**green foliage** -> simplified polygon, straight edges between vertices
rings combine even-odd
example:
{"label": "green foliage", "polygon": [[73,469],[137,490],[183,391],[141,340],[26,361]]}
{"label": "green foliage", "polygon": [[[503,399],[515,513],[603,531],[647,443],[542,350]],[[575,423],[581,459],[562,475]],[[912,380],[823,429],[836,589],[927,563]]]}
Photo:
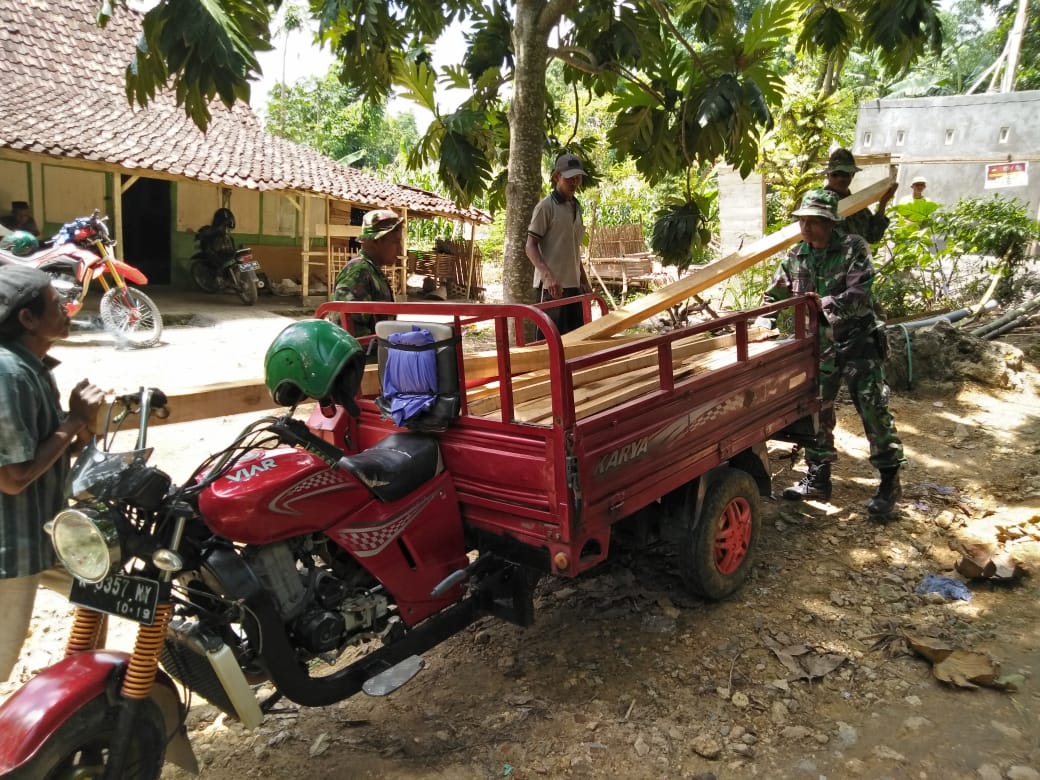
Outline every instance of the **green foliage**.
{"label": "green foliage", "polygon": [[[929,53],[937,55],[941,52],[943,39],[942,26],[936,5],[930,0],[842,0],[830,3],[814,0],[805,12],[802,29],[798,37],[798,49],[812,57],[822,55],[828,68],[840,71],[854,49],[859,49],[877,58],[885,72],[890,75],[905,74],[914,62]],[[822,94],[829,94],[833,89],[825,89]]]}
{"label": "green foliage", "polygon": [[787,95],[779,113],[780,121],[775,129],[763,140],[761,169],[767,183],[767,229],[776,229],[790,222],[790,214],[807,190],[821,185],[823,161],[833,146],[841,145],[844,138],[851,138],[854,129],[855,107],[851,96],[845,89],[823,98],[817,94],[807,69],[800,69],[787,76]]}
{"label": "green foliage", "polygon": [[[250,93],[249,80],[257,77],[260,71],[254,52],[271,50],[269,5],[263,0],[161,0],[144,15],[142,33],[133,59],[126,69],[126,92],[128,100],[141,106],[147,105],[159,90],[172,86],[178,103],[198,126],[205,128],[211,117],[208,105],[216,98],[229,108],[237,101],[248,102]],[[112,13],[112,3],[106,0],[101,7],[97,22],[104,27]]]}
{"label": "green foliage", "polygon": [[291,86],[277,85],[272,92],[264,113],[267,131],[313,148],[331,158],[353,165],[370,169],[389,164],[396,159],[403,149],[414,147],[419,137],[414,116],[410,113],[397,116],[387,115],[384,104],[363,103],[357,90],[343,85],[331,70],[323,79],[310,78],[299,81]]}
{"label": "green foliage", "polygon": [[[438,239],[468,239],[468,235],[463,236],[462,224],[452,220],[435,218],[433,219],[410,219],[407,224],[407,244],[409,249],[424,250],[433,250]],[[416,170],[409,168],[402,158],[398,158],[390,164],[382,167],[375,172],[380,178],[400,184],[440,195],[440,185],[436,172],[431,168]]]}
{"label": "green foliage", "polygon": [[936,213],[940,207],[931,201],[921,199],[897,206],[891,210],[893,219],[886,233],[883,248],[875,259],[878,274],[873,287],[875,298],[889,317],[903,317],[928,311],[939,306],[941,301],[952,302],[953,294],[950,283],[958,274],[958,257],[951,252],[943,237],[936,229]]}
{"label": "green foliage", "polygon": [[960,200],[951,210],[940,212],[937,216],[937,230],[944,234],[949,244],[949,251],[963,255],[980,255],[987,259],[984,268],[1001,277],[996,293],[998,300],[1008,303],[1015,295],[1018,284],[1021,280],[1017,278],[1030,242],[1040,238],[1040,223],[1028,216],[1027,205],[1016,199],[1009,199],[997,195],[991,198],[969,198]]}
{"label": "green foliage", "polygon": [[920,199],[894,208],[895,219],[888,229],[874,287],[876,297],[891,317],[901,317],[931,310],[941,306],[962,306],[975,303],[994,273],[1001,277],[997,290],[997,298],[1007,302],[1016,296],[1021,268],[1030,241],[1040,237],[1040,224],[1028,216],[1025,204],[999,196],[963,199],[949,208]]}
{"label": "green foliage", "polygon": [[697,198],[682,203],[666,206],[655,214],[656,219],[651,236],[651,246],[654,252],[659,255],[666,264],[675,265],[681,270],[687,269],[694,260],[693,247],[706,245],[710,239],[710,231],[706,228],[708,223],[702,199]]}

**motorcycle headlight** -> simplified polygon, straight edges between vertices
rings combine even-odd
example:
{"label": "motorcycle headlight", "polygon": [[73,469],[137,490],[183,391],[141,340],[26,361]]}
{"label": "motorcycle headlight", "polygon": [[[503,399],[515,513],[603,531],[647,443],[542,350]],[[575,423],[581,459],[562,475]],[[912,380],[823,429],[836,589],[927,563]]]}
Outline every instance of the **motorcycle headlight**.
{"label": "motorcycle headlight", "polygon": [[107,577],[112,567],[120,559],[120,543],[116,525],[110,518],[88,514],[77,509],[68,509],[56,515],[50,526],[51,537],[57,556],[70,574],[88,583],[99,583]]}

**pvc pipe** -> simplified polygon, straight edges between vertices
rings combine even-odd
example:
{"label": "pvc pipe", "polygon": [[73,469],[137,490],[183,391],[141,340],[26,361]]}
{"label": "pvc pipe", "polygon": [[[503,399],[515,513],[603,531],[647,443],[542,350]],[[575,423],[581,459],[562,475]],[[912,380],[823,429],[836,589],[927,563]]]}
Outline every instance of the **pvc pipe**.
{"label": "pvc pipe", "polygon": [[[917,320],[904,323],[899,323],[895,326],[903,327],[906,331],[911,331],[936,324],[941,321],[946,321],[951,323],[956,322],[966,317],[974,311],[970,308],[963,308],[954,311],[920,320]],[[989,309],[996,307],[996,302],[991,300],[984,305],[983,309]]]}

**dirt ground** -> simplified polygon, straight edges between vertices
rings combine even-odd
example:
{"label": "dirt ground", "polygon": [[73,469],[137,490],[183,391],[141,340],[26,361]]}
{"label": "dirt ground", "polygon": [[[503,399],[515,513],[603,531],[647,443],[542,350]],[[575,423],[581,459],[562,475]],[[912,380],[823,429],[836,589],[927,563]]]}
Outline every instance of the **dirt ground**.
{"label": "dirt ground", "polygon": [[[877,481],[866,460],[866,442],[850,403],[840,404],[835,494],[830,503],[765,501],[755,570],[743,589],[725,603],[709,603],[684,593],[672,549],[619,550],[613,561],[578,579],[547,579],[538,587],[536,624],[527,630],[486,619],[425,655],[426,667],[412,682],[386,698],[359,696],[333,706],[309,710],[284,702],[251,733],[196,698],[187,726],[205,778],[556,778],[847,778],[1027,780],[1040,777],[1040,654],[1040,396],[1029,363],[1010,389],[948,384],[894,394],[891,402],[909,459],[900,514],[887,526],[868,520],[864,507]],[[1010,688],[963,688],[937,680],[927,659],[907,649],[906,634],[938,637],[953,647],[989,656]],[[914,591],[929,573],[966,581],[954,568],[965,550],[1012,553],[1033,575],[1011,582],[969,581],[970,602]],[[225,420],[170,427],[157,440],[156,463],[172,463],[175,479],[232,434],[238,421]],[[68,622],[68,606],[49,594],[42,596],[20,673],[24,678],[57,658]],[[772,449],[775,493],[800,477],[804,464],[792,462],[788,448]],[[188,775],[169,767],[162,777],[180,780]],[[128,639],[126,628],[114,630],[114,644]]]}

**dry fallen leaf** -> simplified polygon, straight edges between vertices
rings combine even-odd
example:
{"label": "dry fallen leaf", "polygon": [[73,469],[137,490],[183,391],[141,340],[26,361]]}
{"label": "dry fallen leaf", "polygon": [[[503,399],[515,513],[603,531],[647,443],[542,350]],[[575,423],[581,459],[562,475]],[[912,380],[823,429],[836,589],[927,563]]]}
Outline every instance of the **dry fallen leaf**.
{"label": "dry fallen leaf", "polygon": [[955,650],[939,663],[933,665],[933,674],[940,680],[963,688],[975,688],[981,685],[991,687],[996,687],[995,683],[999,673],[999,665],[983,653],[969,651]]}
{"label": "dry fallen leaf", "polygon": [[805,679],[809,681],[822,677],[838,668],[849,659],[846,655],[834,653],[829,653],[811,649],[801,644],[782,645],[769,637],[765,637],[763,641],[789,671],[788,680]]}
{"label": "dry fallen leaf", "polygon": [[910,648],[934,664],[942,661],[957,649],[939,638],[907,632],[903,632]]}
{"label": "dry fallen leaf", "polygon": [[938,638],[904,631],[903,635],[911,648],[920,655],[933,663],[933,675],[941,681],[963,688],[975,688],[983,686],[1006,690],[1016,691],[1021,677],[1017,675],[1008,675],[1000,676],[1000,665],[984,653],[958,649]]}
{"label": "dry fallen leaf", "polygon": [[1026,571],[1019,561],[1005,551],[991,554],[970,554],[967,551],[955,567],[958,572],[969,579],[988,579],[1000,581],[1014,581],[1025,575]]}

